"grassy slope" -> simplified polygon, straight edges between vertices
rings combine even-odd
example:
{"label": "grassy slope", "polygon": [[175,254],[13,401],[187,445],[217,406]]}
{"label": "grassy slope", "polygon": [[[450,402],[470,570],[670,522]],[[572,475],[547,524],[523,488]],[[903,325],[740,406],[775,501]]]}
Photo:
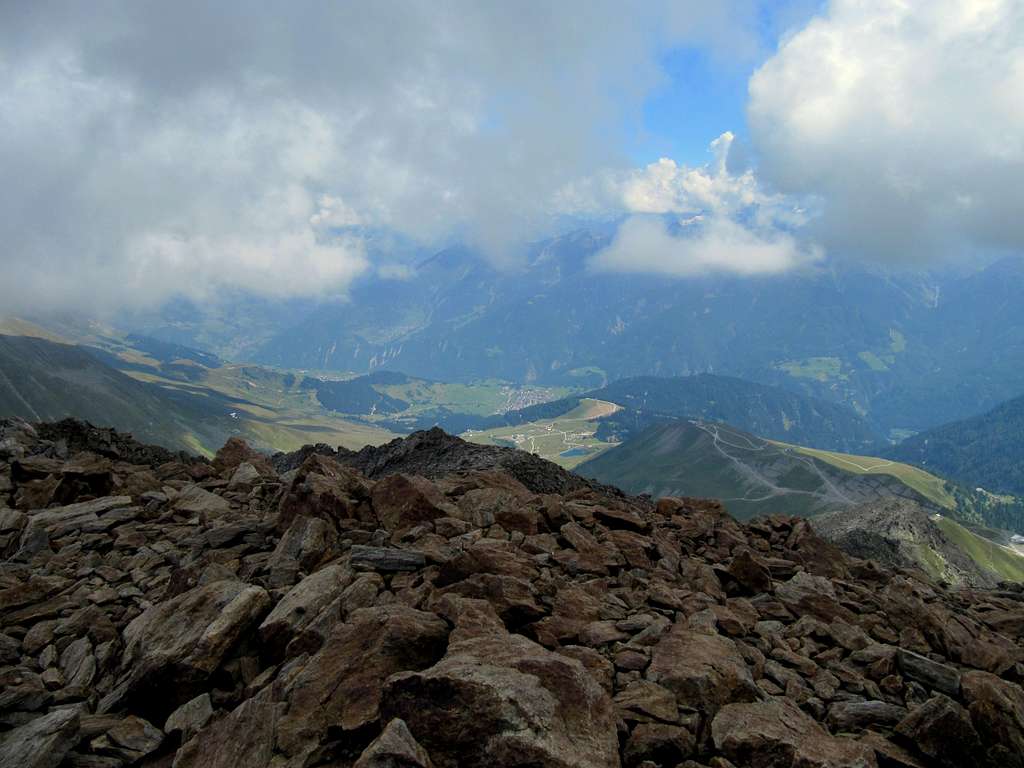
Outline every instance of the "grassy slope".
{"label": "grassy slope", "polygon": [[936,521],[948,538],[967,552],[972,559],[984,568],[996,574],[1001,578],[1014,581],[1024,581],[1024,557],[1012,550],[975,534],[953,520],[944,516]]}
{"label": "grassy slope", "polygon": [[[542,420],[521,425],[502,427],[479,432],[468,432],[462,436],[468,441],[483,444],[514,446],[536,454],[570,469],[608,449],[612,444],[600,441],[595,437],[596,425],[594,420],[614,412],[619,407],[614,404],[592,399],[584,399],[577,407],[554,419]],[[586,450],[584,454],[566,456],[562,454],[575,449]]]}
{"label": "grassy slope", "polygon": [[906,464],[873,457],[868,457],[778,443],[791,448],[803,454],[817,458],[841,469],[856,474],[885,474],[895,477],[938,505],[947,509],[956,509],[956,501],[948,491],[946,481],[916,467]]}

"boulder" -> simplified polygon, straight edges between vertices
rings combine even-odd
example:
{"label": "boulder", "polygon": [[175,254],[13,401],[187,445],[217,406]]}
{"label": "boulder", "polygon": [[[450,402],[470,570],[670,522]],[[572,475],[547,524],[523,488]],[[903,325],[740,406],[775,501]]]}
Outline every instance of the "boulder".
{"label": "boulder", "polygon": [[754,595],[771,591],[772,581],[770,570],[762,561],[751,554],[748,550],[744,549],[734,557],[728,569],[728,573],[740,586],[744,593]]}
{"label": "boulder", "polygon": [[271,689],[267,688],[238,706],[229,714],[211,723],[201,730],[179,749],[173,761],[173,768],[266,768],[273,758],[276,730],[282,712],[286,705],[272,700]]}
{"label": "boulder", "polygon": [[938,662],[916,653],[901,648],[896,651],[896,659],[899,669],[903,676],[920,683],[926,687],[953,697],[958,696],[960,685],[960,672],[954,667]]}
{"label": "boulder", "polygon": [[[317,618],[343,591],[353,581],[353,574],[347,566],[342,564],[332,564],[321,569],[302,580],[281,599],[259,627],[259,635],[267,654],[274,659],[282,657],[288,643]],[[341,619],[339,609],[337,619]]]}
{"label": "boulder", "polygon": [[991,766],[1004,766],[1008,768],[1024,768],[1024,691],[1020,686],[1001,679],[988,672],[971,671],[964,674],[962,680],[962,690],[973,723],[987,752],[988,761]]}
{"label": "boulder", "polygon": [[303,755],[316,747],[328,732],[358,732],[374,726],[379,721],[383,682],[394,673],[427,668],[442,657],[445,650],[449,629],[446,623],[433,614],[398,605],[358,609],[332,632],[319,652],[311,658],[290,686],[287,693],[288,709],[279,726],[279,747],[289,756]]}
{"label": "boulder", "polygon": [[711,735],[715,748],[736,765],[749,768],[877,768],[874,749],[853,740],[832,736],[810,717],[788,701],[773,698],[762,702],[728,704],[720,709],[711,724]]}
{"label": "boulder", "polygon": [[296,517],[301,515],[323,520],[338,532],[349,530],[353,524],[363,523],[376,526],[376,518],[369,503],[370,485],[366,479],[327,456],[313,453],[305,459],[282,494],[278,506],[277,531],[286,531]]}
{"label": "boulder", "polygon": [[576,660],[548,651],[523,636],[500,634],[452,643],[443,659],[426,671],[397,674],[387,680],[381,710],[386,718],[402,717],[419,743],[427,749],[435,765],[442,768],[470,765],[486,765],[498,768],[541,764],[553,768],[616,768],[619,764],[614,708],[607,694]]}
{"label": "boulder", "polygon": [[213,715],[213,709],[209,693],[203,693],[182,705],[169,716],[164,726],[164,730],[168,735],[179,734],[182,743],[186,742],[209,722]]}
{"label": "boulder", "polygon": [[388,723],[377,738],[365,749],[355,764],[353,768],[433,768],[429,756],[414,738],[403,720],[395,718]]}
{"label": "boulder", "polygon": [[231,511],[231,505],[227,500],[196,485],[191,485],[186,488],[178,495],[173,504],[174,510],[187,515],[200,515],[215,518]]}
{"label": "boulder", "polygon": [[174,709],[195,696],[218,668],[230,649],[263,615],[270,606],[270,597],[262,588],[236,581],[224,580],[197,587],[148,609],[131,622],[124,631],[125,648],[121,666],[126,678],[123,696],[136,703],[141,712],[156,716],[159,723]]}
{"label": "boulder", "polygon": [[376,483],[371,492],[371,501],[380,526],[393,533],[403,531],[420,524],[429,523],[438,518],[450,515],[454,510],[434,483],[422,477],[397,474],[387,476]]}
{"label": "boulder", "polygon": [[712,714],[725,703],[755,701],[762,696],[733,640],[716,634],[707,634],[689,629],[686,625],[678,623],[653,647],[651,662],[646,673],[646,677],[673,692],[680,706]]}
{"label": "boulder", "polygon": [[77,742],[80,721],[78,711],[73,708],[54,710],[4,734],[0,740],[0,766],[15,768],[57,768]]}
{"label": "boulder", "polygon": [[946,768],[958,768],[974,764],[979,756],[984,754],[981,742],[967,711],[955,701],[943,695],[937,695],[915,709],[897,725],[895,733],[904,739],[907,745],[934,761],[936,765]]}

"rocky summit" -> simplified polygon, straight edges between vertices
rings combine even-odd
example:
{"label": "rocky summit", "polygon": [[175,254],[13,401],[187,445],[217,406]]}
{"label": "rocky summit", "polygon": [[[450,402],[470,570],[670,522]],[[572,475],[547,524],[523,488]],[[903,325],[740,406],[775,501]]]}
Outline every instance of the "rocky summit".
{"label": "rocky summit", "polygon": [[0,764],[22,768],[157,766],[179,768],[420,767],[825,767],[1024,766],[1024,594],[1019,586],[950,588],[916,570],[855,559],[825,542],[804,519],[777,516],[739,524],[714,500],[630,497],[517,451],[473,446],[434,430],[357,453],[318,447],[267,458],[232,439],[212,462],[145,447],[122,435],[72,422],[36,426],[9,420],[0,427]]}

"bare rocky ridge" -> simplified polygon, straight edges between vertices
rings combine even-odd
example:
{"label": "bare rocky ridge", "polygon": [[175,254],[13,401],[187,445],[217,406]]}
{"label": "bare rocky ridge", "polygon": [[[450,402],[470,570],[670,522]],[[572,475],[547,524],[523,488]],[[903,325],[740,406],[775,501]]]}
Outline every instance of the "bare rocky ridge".
{"label": "bare rocky ridge", "polygon": [[359,453],[313,450],[271,461],[232,440],[212,463],[76,450],[51,429],[6,421],[0,434],[0,766],[91,768],[150,766],[220,768],[534,766],[757,767],[1024,766],[1024,595],[1018,587],[948,589],[913,569],[887,568],[849,557],[818,537],[807,520],[779,516],[740,525],[713,500],[633,498],[574,477],[533,457],[486,451],[433,431]]}
{"label": "bare rocky ridge", "polygon": [[997,577],[978,566],[962,549],[949,539],[931,518],[929,512],[913,501],[905,499],[891,499],[886,501],[866,504],[847,510],[823,514],[814,518],[814,528],[824,537],[851,555],[872,560],[889,567],[921,567],[925,558],[930,558],[937,568],[941,566],[943,580],[955,584],[967,584],[979,587],[996,587]]}

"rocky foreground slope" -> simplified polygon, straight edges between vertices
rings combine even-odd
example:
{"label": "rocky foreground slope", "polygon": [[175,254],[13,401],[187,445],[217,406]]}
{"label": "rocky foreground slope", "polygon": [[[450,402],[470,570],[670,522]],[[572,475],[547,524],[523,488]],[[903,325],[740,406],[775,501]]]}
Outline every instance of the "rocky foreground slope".
{"label": "rocky foreground slope", "polygon": [[314,449],[269,460],[232,441],[212,463],[145,448],[111,432],[70,424],[41,426],[0,423],[0,765],[22,768],[157,766],[184,768],[347,766],[366,768],[697,766],[1024,766],[1024,597],[1019,588],[949,590],[913,570],[889,570],[846,556],[819,538],[805,520],[780,516],[739,525],[711,500],[631,498],[519,453],[473,446],[435,431],[358,453]]}

